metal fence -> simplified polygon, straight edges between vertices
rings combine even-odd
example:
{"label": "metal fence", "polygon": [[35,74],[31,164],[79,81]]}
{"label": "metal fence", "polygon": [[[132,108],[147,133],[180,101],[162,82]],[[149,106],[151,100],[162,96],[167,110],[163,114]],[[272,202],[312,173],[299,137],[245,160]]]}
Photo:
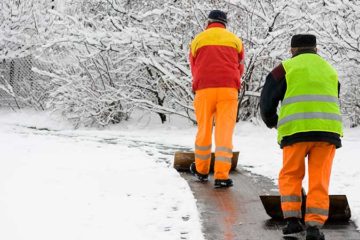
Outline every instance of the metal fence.
{"label": "metal fence", "polygon": [[32,70],[34,66],[39,69],[49,69],[49,67],[43,64],[38,61],[34,60],[32,56],[29,56],[21,58],[4,60],[0,63],[0,107],[21,108],[26,107],[30,107],[42,109],[43,105],[42,100],[47,93],[46,86],[41,86],[41,83],[46,81],[45,77],[38,74]]}

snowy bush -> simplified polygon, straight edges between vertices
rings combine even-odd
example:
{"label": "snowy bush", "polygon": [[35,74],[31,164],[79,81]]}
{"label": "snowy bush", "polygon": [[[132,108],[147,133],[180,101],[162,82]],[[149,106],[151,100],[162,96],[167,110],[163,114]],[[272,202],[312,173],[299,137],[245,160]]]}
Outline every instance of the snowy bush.
{"label": "snowy bush", "polygon": [[43,0],[18,1],[4,0],[0,4],[0,104],[19,108],[30,105],[37,109],[47,109],[59,112],[73,121],[76,126],[104,125],[120,122],[129,118],[135,108],[156,113],[160,121],[165,122],[170,114],[182,116],[195,123],[192,104],[194,95],[191,91],[191,76],[188,63],[189,44],[193,37],[204,29],[208,12],[213,9],[222,9],[228,13],[229,21],[228,28],[244,40],[246,55],[246,71],[242,81],[242,88],[239,94],[240,105],[238,120],[251,120],[258,117],[259,96],[266,76],[272,68],[290,56],[289,51],[290,39],[293,34],[307,32],[318,35],[320,54],[333,63],[339,71],[342,84],[341,98],[342,109],[347,120],[352,127],[360,124],[359,113],[359,77],[360,73],[357,67],[359,63],[359,3],[347,0],[312,1],[308,0],[300,2],[263,0],[191,1],[180,0],[174,1],[150,0],[121,1],[117,0],[93,0],[59,1],[56,8],[51,1]]}
{"label": "snowy bush", "polygon": [[334,64],[339,73],[340,82],[342,83],[341,92],[341,102],[345,120],[353,127],[360,125],[360,72],[359,68],[360,60],[360,47],[359,43],[360,33],[360,2],[348,0],[331,0],[318,3],[311,3],[307,5],[311,9],[318,9],[312,14],[306,16],[311,20],[309,23],[319,37],[321,45],[321,49]]}
{"label": "snowy bush", "polygon": [[20,1],[4,0],[0,2],[0,94],[1,98],[0,105],[4,105],[18,108],[26,106],[32,106],[38,109],[44,109],[43,103],[44,99],[44,88],[38,82],[39,76],[33,73],[31,69],[34,65],[38,65],[33,56],[38,50],[47,40],[50,26],[54,17],[47,13],[47,0],[42,0],[36,1],[32,0],[26,1]]}

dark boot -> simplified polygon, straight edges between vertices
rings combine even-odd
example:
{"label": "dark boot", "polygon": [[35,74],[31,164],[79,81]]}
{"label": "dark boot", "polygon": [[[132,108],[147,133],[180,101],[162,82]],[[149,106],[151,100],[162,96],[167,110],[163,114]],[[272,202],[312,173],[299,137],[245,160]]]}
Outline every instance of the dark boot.
{"label": "dark boot", "polygon": [[190,168],[190,172],[194,175],[196,176],[199,181],[204,182],[208,181],[208,174],[202,174],[197,172],[195,162],[193,162],[192,164],[191,162]]}
{"label": "dark boot", "polygon": [[324,234],[320,231],[318,227],[314,226],[310,226],[312,227],[308,227],[306,231],[306,240],[325,240]]}
{"label": "dark boot", "polygon": [[214,184],[215,188],[225,188],[233,186],[233,182],[232,179],[220,180],[222,179],[215,179],[215,183]]}
{"label": "dark boot", "polygon": [[297,233],[304,231],[303,225],[301,223],[299,218],[292,217],[290,218],[286,218],[287,222],[286,226],[282,229],[284,235],[292,234]]}

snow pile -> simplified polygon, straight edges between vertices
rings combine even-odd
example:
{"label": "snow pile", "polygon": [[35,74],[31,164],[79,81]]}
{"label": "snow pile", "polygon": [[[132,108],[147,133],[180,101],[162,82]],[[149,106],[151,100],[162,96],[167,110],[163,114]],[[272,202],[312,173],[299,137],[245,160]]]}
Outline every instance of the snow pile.
{"label": "snow pile", "polygon": [[[155,152],[151,156],[135,144],[122,143],[121,136],[99,131],[49,131],[43,128],[53,125],[33,115],[19,115],[16,123],[13,117],[2,114],[0,128],[2,152],[0,163],[0,239],[15,240],[26,239],[51,240],[92,239],[140,239],[203,239],[195,201],[187,184],[174,169],[168,167],[167,163],[157,161],[159,157]],[[36,126],[39,130],[23,126]]]}

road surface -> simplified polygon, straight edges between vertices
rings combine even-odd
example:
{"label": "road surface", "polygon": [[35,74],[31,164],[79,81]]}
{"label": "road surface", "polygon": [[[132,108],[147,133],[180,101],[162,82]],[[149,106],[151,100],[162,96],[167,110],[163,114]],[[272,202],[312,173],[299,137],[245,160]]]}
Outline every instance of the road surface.
{"label": "road surface", "polygon": [[[260,200],[259,195],[268,194],[276,194],[276,186],[268,179],[260,176],[254,175],[246,171],[239,170],[239,166],[237,170],[231,173],[231,177],[234,182],[234,187],[226,189],[215,189],[213,186],[213,180],[211,175],[210,181],[206,183],[198,182],[190,173],[184,172],[180,174],[187,180],[197,201],[197,205],[202,219],[203,231],[207,240],[272,240],[276,239],[295,240],[305,240],[305,233],[298,234],[294,236],[288,237],[283,236],[281,230],[285,223],[282,221],[276,221],[269,218],[264,210]],[[333,223],[325,225],[323,231],[327,240],[360,240],[360,232],[356,231],[356,227],[352,221],[334,224]]]}

